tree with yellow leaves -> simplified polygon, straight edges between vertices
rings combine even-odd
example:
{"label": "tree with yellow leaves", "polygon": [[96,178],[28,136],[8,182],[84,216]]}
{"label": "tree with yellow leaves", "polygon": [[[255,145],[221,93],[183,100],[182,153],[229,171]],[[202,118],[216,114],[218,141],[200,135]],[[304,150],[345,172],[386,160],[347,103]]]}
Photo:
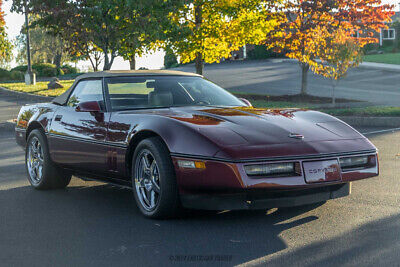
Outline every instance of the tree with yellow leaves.
{"label": "tree with yellow leaves", "polygon": [[277,23],[271,10],[271,6],[274,1],[252,0],[191,0],[186,2],[168,15],[171,22],[165,30],[165,38],[162,43],[165,46],[171,47],[180,58],[180,61],[184,63],[195,61],[196,71],[199,75],[203,73],[203,64],[217,62],[224,58],[228,58],[231,52],[239,49],[240,47],[250,43],[258,43],[265,39],[266,34],[275,27]]}
{"label": "tree with yellow leaves", "polygon": [[322,48],[323,52],[321,53],[320,62],[321,66],[319,69],[319,73],[325,77],[330,79],[332,83],[332,105],[335,106],[336,99],[335,94],[335,89],[342,78],[346,77],[349,68],[357,67],[362,61],[363,52],[360,44],[358,38],[349,38],[343,30],[340,30],[330,35],[331,36],[327,40],[326,46]]}
{"label": "tree with yellow leaves", "polygon": [[392,10],[394,7],[390,5],[383,5],[381,0],[284,0],[276,4],[275,9],[279,16],[279,26],[272,32],[268,35],[267,42],[268,47],[281,51],[285,51],[287,57],[298,60],[302,70],[302,79],[301,94],[307,95],[307,81],[308,73],[310,69],[317,74],[329,76],[329,67],[323,60],[336,53],[332,53],[332,49],[338,48],[330,45],[331,40],[340,36],[342,44],[354,38],[352,37],[358,32],[360,36],[355,43],[360,47],[373,42],[378,41],[373,36],[373,32],[387,27],[385,23],[390,21],[390,18],[393,14]]}

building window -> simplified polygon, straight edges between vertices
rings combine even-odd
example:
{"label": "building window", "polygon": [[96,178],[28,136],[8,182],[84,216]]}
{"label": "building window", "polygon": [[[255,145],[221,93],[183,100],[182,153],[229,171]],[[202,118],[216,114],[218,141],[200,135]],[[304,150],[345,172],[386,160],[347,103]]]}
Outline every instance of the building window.
{"label": "building window", "polygon": [[383,40],[394,40],[396,36],[395,29],[388,29],[386,30],[382,30],[382,36]]}

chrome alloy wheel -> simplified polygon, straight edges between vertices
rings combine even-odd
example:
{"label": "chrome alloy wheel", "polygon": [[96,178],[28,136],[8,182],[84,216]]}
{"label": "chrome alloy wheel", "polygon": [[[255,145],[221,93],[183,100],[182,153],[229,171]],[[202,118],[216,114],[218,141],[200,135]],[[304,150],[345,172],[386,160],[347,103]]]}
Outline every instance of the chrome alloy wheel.
{"label": "chrome alloy wheel", "polygon": [[160,175],[158,166],[154,156],[149,150],[143,149],[139,154],[137,158],[135,164],[135,187],[138,198],[143,208],[147,211],[153,211],[157,206],[159,202],[160,198]]}
{"label": "chrome alloy wheel", "polygon": [[43,176],[43,172],[44,158],[42,145],[37,137],[33,137],[30,141],[28,148],[28,153],[26,161],[27,166],[30,177],[32,182],[36,184],[40,183],[41,180]]}

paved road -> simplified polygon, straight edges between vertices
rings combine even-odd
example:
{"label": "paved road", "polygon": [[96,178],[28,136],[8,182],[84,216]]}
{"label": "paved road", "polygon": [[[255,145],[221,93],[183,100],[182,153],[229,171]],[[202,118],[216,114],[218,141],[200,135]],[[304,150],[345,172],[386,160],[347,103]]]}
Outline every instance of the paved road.
{"label": "paved road", "polygon": [[[234,211],[222,213],[193,211],[177,219],[165,221],[154,221],[143,218],[136,208],[130,191],[95,182],[85,182],[74,178],[67,190],[45,191],[34,191],[27,182],[24,169],[23,150],[15,145],[13,132],[2,129],[0,133],[0,266],[163,266],[211,264],[226,265],[240,264],[278,266],[306,265],[311,266],[367,265],[397,266],[400,259],[400,177],[399,172],[400,132],[388,133],[370,136],[380,150],[382,173],[380,177],[353,183],[353,194],[349,197],[328,202],[324,205],[264,211]],[[0,118],[14,117],[16,98],[0,99]],[[229,261],[176,261],[181,255],[210,257],[216,254]]]}
{"label": "paved road", "polygon": [[[247,92],[272,95],[293,94],[299,93],[301,77],[300,68],[296,63],[287,62],[255,61],[241,62],[206,65],[205,70],[205,76],[223,87],[232,91]],[[336,91],[338,97],[368,101],[381,105],[400,106],[400,72],[393,72],[385,70],[363,69],[360,68],[349,71],[348,76],[341,81]],[[330,97],[332,87],[330,81],[322,77],[310,74],[309,79],[309,93],[314,95]],[[195,70],[193,64],[176,69],[185,71],[194,72]]]}
{"label": "paved road", "polygon": [[352,196],[330,202],[320,206],[248,212],[192,212],[179,219],[164,221],[154,221],[143,218],[134,205],[131,192],[95,182],[84,182],[74,178],[67,190],[49,191],[36,191],[29,186],[24,173],[23,151],[14,144],[13,133],[2,131],[0,138],[0,265],[6,266],[157,266],[184,264],[189,262],[170,261],[170,257],[182,255],[199,255],[207,257],[211,255],[228,255],[231,260],[227,262],[210,262],[224,265],[241,264],[279,266],[294,266],[380,265],[397,266],[400,259],[400,176],[398,171],[400,167],[400,158],[396,157],[400,150],[399,142],[392,142],[400,139],[400,132],[373,136],[372,140],[380,149],[382,173],[380,177],[354,183]]}

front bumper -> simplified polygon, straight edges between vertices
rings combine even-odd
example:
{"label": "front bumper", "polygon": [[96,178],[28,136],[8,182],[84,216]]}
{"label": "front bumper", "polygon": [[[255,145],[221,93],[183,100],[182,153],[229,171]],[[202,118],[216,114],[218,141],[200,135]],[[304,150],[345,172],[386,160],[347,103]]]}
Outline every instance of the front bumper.
{"label": "front bumper", "polygon": [[[237,162],[208,159],[198,159],[179,156],[172,156],[176,174],[178,187],[183,207],[203,209],[251,209],[295,206],[308,204],[350,195],[350,182],[376,176],[379,174],[378,158],[376,152],[344,154],[316,157],[311,160],[322,161],[335,159],[339,160],[342,157],[366,155],[375,157],[376,162],[373,166],[345,171],[340,170],[340,179],[317,182],[307,182],[304,173],[303,164],[311,159],[297,157],[292,159],[264,160],[257,162]],[[246,174],[245,169],[246,164],[262,164],[271,162],[295,162],[299,164],[301,175],[290,177],[251,177]],[[206,168],[200,169],[181,168],[178,164],[178,160],[198,160],[204,162]]]}
{"label": "front bumper", "polygon": [[208,210],[238,210],[263,209],[287,207],[291,207],[323,202],[332,199],[348,196],[351,192],[351,183],[345,183],[347,184],[334,185],[316,188],[290,191],[271,192],[257,193],[225,194],[214,195],[210,194],[188,195],[181,195],[181,200],[182,206],[186,208]]}

